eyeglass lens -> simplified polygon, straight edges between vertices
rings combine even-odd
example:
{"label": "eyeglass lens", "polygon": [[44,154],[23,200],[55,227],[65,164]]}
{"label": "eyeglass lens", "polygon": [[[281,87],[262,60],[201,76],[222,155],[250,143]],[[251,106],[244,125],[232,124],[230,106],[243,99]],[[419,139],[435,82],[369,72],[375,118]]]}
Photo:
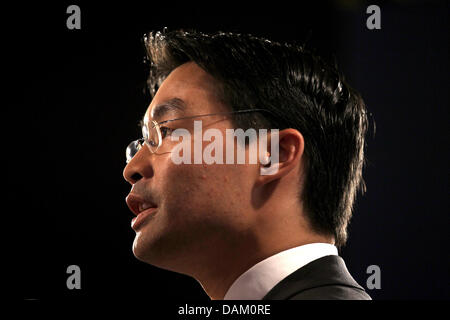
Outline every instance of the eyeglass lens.
{"label": "eyeglass lens", "polygon": [[133,141],[127,146],[126,153],[126,162],[128,163],[136,154],[141,148],[143,143],[146,143],[149,148],[151,152],[156,153],[161,144],[161,135],[159,125],[153,121],[150,125],[144,124],[142,126],[142,134],[143,138]]}

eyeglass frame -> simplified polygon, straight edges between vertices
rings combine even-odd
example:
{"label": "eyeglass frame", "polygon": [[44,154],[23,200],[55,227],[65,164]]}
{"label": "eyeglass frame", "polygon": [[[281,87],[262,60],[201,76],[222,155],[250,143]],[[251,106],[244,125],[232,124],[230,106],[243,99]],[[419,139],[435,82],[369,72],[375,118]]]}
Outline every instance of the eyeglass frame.
{"label": "eyeglass frame", "polygon": [[[162,124],[179,120],[191,119],[200,117],[220,115],[239,114],[243,113],[258,112],[267,112],[273,115],[273,113],[266,109],[246,109],[242,110],[238,110],[229,112],[223,112],[206,114],[190,116],[172,119],[157,122],[154,120],[151,121],[152,125],[151,129],[155,128],[158,135],[158,139],[159,143],[154,152],[152,149],[153,148],[149,143],[150,129],[148,129],[148,125],[141,120],[140,123],[143,129],[147,127],[147,134],[148,138],[143,137],[130,142],[126,149],[126,163],[128,164],[133,158],[137,154],[144,144],[148,147],[149,151],[153,154],[156,153],[163,143],[161,134],[161,130],[160,125]],[[136,151],[133,156],[129,157],[129,151],[132,145],[133,145]]]}

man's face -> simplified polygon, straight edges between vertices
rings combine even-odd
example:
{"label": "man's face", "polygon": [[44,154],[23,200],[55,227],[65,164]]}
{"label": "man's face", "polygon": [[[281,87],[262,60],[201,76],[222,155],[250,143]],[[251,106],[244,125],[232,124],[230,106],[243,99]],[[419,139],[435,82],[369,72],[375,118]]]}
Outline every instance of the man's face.
{"label": "man's face", "polygon": [[[218,251],[225,245],[240,245],[239,241],[252,224],[251,215],[245,213],[250,211],[255,178],[259,175],[258,165],[206,164],[176,164],[172,161],[170,151],[153,154],[144,146],[125,167],[124,178],[133,185],[127,204],[139,212],[139,205],[146,203],[155,207],[140,223],[135,223],[134,227],[136,235],[133,245],[134,255],[139,259],[160,267],[180,272],[192,267],[192,263],[201,263],[201,258]],[[217,94],[217,83],[212,77],[195,64],[191,62],[182,65],[174,70],[162,84],[147,110],[143,118],[159,122],[171,119],[213,113],[230,111],[220,100]],[[193,138],[194,120],[202,122],[203,131],[212,128],[221,130],[223,138],[223,156],[227,146],[225,139],[225,130],[233,127],[231,118],[222,115],[175,121],[163,124],[171,129],[182,128],[189,130]],[[164,150],[169,150],[178,143],[167,138],[163,139]],[[204,149],[210,142],[203,142]]]}

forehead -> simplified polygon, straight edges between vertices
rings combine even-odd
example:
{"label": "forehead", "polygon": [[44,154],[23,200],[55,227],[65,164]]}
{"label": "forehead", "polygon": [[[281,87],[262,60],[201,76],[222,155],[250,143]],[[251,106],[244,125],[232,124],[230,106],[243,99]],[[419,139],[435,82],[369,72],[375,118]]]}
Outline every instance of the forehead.
{"label": "forehead", "polygon": [[196,64],[192,62],[188,62],[174,69],[162,83],[146,112],[144,117],[144,121],[150,119],[159,120],[166,115],[177,116],[185,116],[226,111],[226,108],[219,97],[219,84],[215,79]]}

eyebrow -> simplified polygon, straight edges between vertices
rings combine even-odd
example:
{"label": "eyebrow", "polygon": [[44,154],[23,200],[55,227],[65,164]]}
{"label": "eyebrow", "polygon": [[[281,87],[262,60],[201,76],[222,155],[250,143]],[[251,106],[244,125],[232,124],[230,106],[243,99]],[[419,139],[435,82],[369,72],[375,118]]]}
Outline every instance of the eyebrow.
{"label": "eyebrow", "polygon": [[153,109],[151,113],[154,120],[159,119],[168,113],[173,111],[175,112],[184,113],[186,106],[185,102],[182,99],[178,98],[173,98],[171,99],[166,101],[159,104]]}

